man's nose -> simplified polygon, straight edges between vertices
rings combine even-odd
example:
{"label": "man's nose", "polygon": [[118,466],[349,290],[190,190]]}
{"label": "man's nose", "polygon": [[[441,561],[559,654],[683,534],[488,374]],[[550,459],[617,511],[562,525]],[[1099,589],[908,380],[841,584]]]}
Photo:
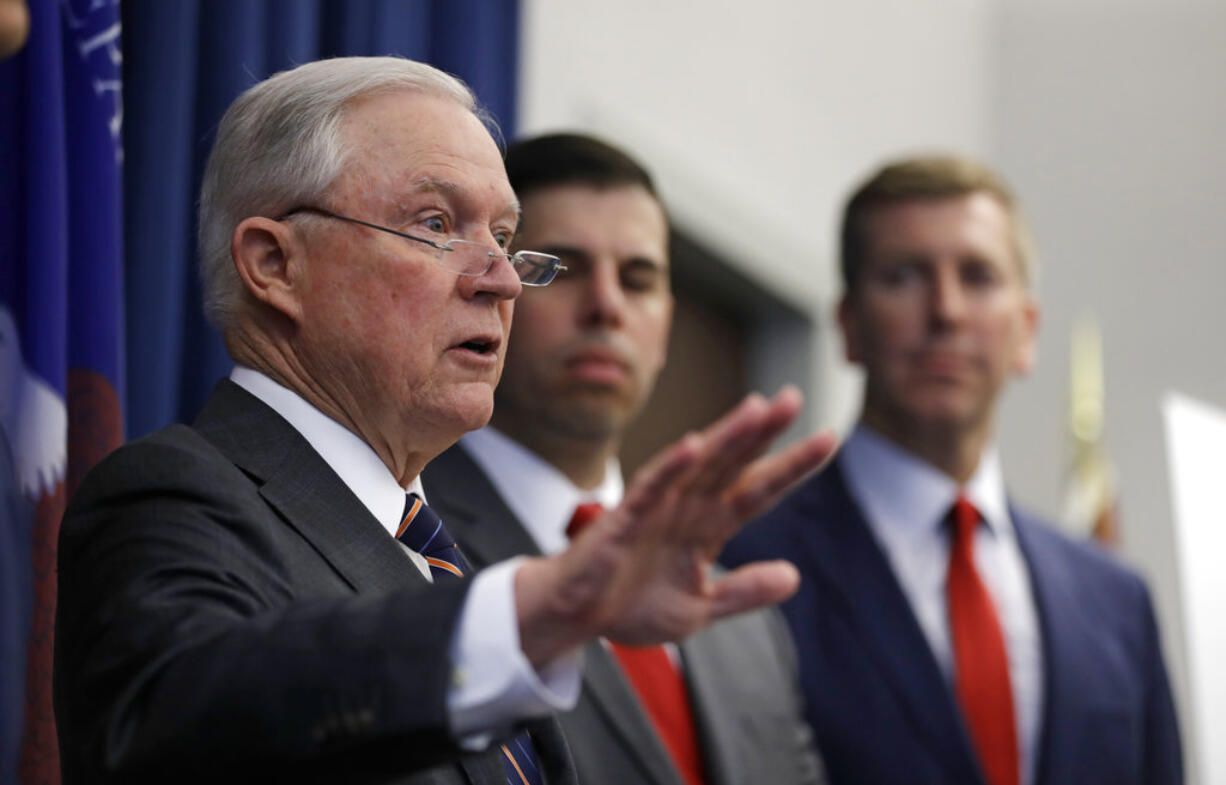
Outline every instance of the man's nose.
{"label": "man's nose", "polygon": [[963,284],[955,271],[941,270],[933,279],[930,301],[931,306],[930,310],[935,321],[942,323],[953,323],[959,321],[965,314],[967,303],[966,293]]}
{"label": "man's nose", "polygon": [[587,324],[618,325],[624,319],[625,293],[622,287],[618,267],[615,262],[607,260],[599,260],[591,266],[585,288],[581,316],[581,320]]}
{"label": "man's nose", "polygon": [[459,276],[460,292],[467,298],[485,294],[500,299],[515,299],[521,294],[523,286],[509,258],[500,251],[496,253],[497,246],[491,241],[489,251],[491,255],[491,266],[480,276]]}

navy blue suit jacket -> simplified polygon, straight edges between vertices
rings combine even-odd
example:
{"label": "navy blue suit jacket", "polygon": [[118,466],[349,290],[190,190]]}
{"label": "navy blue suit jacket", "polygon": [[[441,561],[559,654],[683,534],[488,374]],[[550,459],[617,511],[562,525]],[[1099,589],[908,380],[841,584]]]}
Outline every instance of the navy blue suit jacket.
{"label": "navy blue suit jacket", "polygon": [[[837,460],[731,542],[723,558],[730,566],[762,558],[788,558],[802,572],[800,591],[782,607],[797,643],[807,713],[833,785],[980,785],[984,783],[952,693],[883,552],[848,491]],[[1043,639],[1044,694],[1035,785],[1168,785],[1183,782],[1180,740],[1149,594],[1140,578],[1092,546],[1072,541],[1020,510],[1010,509],[1030,575]]]}

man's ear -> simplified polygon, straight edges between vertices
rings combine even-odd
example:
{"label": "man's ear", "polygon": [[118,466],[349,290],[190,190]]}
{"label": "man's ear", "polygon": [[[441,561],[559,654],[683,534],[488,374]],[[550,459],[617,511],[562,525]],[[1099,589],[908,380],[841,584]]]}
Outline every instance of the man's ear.
{"label": "man's ear", "polygon": [[249,294],[254,298],[286,316],[296,323],[300,321],[301,307],[296,287],[296,265],[301,264],[302,245],[295,243],[290,229],[286,224],[263,217],[251,217],[243,220],[235,229],[231,241],[231,253],[236,270]]}
{"label": "man's ear", "polygon": [[1032,296],[1027,293],[1021,317],[1022,322],[1020,328],[1022,332],[1020,336],[1014,359],[1013,368],[1014,372],[1020,375],[1028,374],[1036,364],[1037,358],[1037,334],[1040,315],[1040,310],[1038,304]]}
{"label": "man's ear", "polygon": [[837,307],[837,318],[844,339],[845,359],[850,362],[858,364],[862,363],[863,355],[862,339],[856,317],[852,293],[848,292],[844,294]]}

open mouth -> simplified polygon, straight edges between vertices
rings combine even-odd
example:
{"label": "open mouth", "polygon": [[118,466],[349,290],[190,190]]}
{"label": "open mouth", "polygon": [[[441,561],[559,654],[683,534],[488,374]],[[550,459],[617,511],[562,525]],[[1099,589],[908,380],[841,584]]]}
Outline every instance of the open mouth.
{"label": "open mouth", "polygon": [[498,349],[499,341],[495,339],[484,337],[477,337],[465,341],[460,344],[458,348],[481,355],[486,355],[493,354]]}

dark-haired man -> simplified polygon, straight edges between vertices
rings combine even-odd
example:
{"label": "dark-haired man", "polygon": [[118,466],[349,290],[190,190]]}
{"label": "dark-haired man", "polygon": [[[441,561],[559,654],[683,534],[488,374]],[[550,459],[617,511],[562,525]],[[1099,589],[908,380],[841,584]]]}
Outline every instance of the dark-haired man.
{"label": "dark-haired man", "polygon": [[[624,432],[645,403],[664,362],[673,306],[669,277],[668,222],[648,172],[625,153],[596,138],[572,134],[553,134],[515,143],[506,154],[507,174],[523,206],[522,227],[515,244],[559,256],[567,269],[548,287],[520,298],[490,427],[471,433],[433,462],[423,476],[427,490],[468,554],[481,562],[493,562],[519,554],[557,554],[595,506],[615,507],[625,493],[617,458]],[[581,781],[588,785],[734,785],[815,783],[820,771],[799,706],[792,646],[779,614],[755,613],[722,622],[677,646],[633,648],[605,641],[589,643],[585,651],[584,692],[576,709],[559,717]]]}

